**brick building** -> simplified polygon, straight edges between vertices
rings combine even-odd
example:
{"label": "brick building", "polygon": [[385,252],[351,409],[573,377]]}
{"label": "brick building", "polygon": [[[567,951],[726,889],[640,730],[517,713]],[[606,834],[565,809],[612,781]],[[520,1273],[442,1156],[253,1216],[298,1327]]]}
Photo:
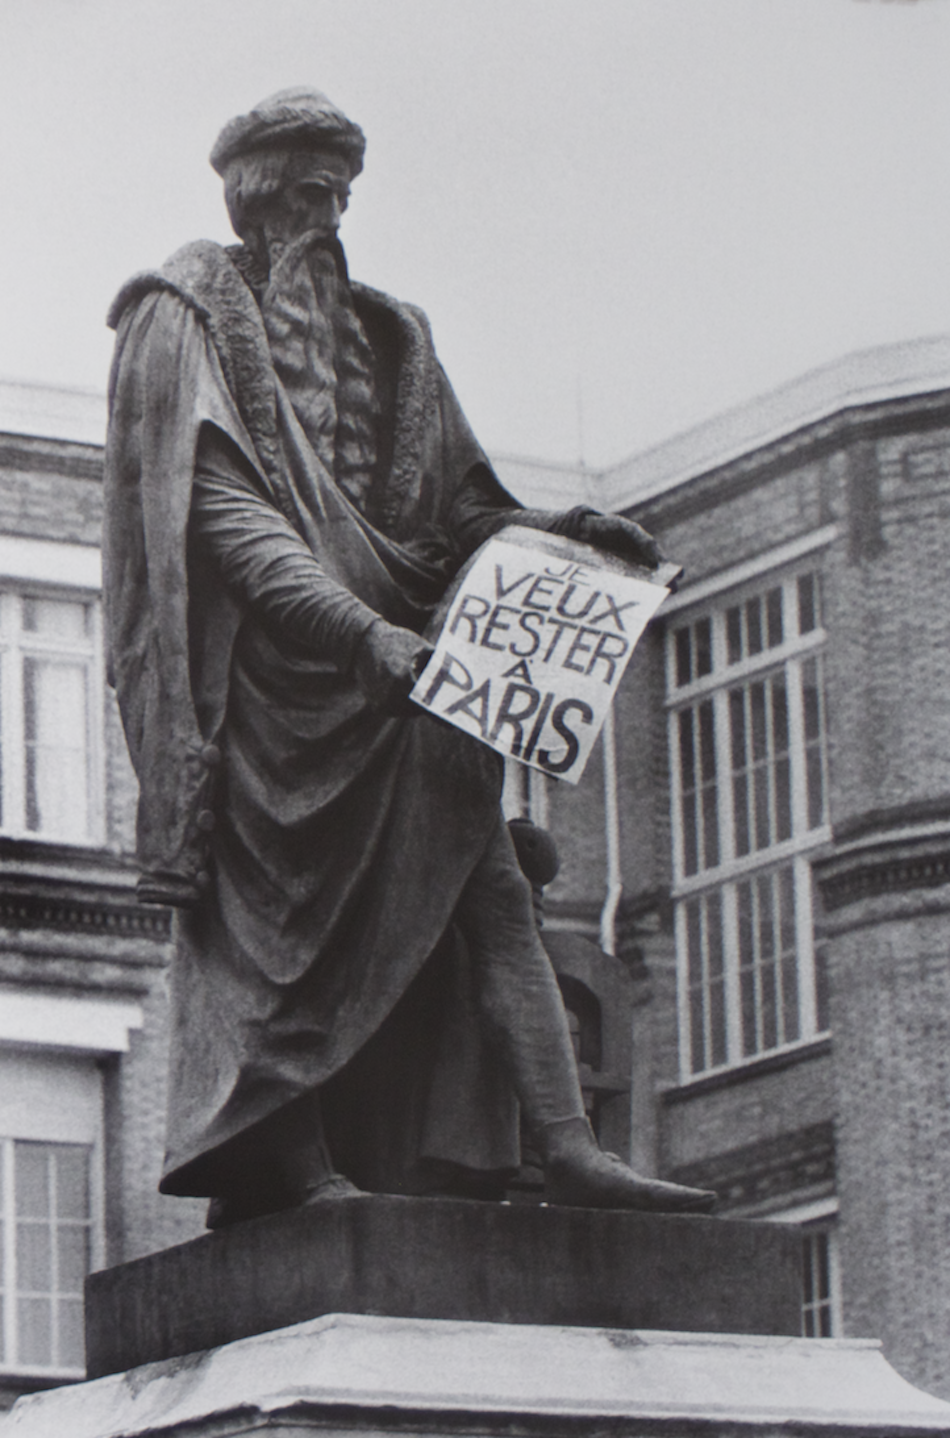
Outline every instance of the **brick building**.
{"label": "brick building", "polygon": [[[506,806],[551,827],[561,849],[562,871],[546,893],[546,928],[572,1011],[590,1106],[613,1147],[626,1140],[638,1166],[719,1190],[723,1212],[803,1226],[805,1332],[883,1336],[889,1357],[911,1381],[950,1397],[950,1155],[946,1141],[950,1056],[950,738],[945,551],[950,536],[950,341],[930,340],[856,355],[602,473],[499,459],[500,476],[524,501],[562,507],[583,500],[637,516],[687,568],[687,578],[643,640],[583,783],[575,790],[522,771],[509,775]],[[0,1196],[4,1253],[0,1365],[10,1393],[79,1373],[78,1298],[82,1265],[125,1260],[199,1232],[202,1206],[156,1195],[163,1123],[168,915],[136,904],[131,853],[134,789],[112,699],[102,683],[98,551],[103,404],[99,397],[0,385],[0,1098]],[[612,965],[578,934],[619,955]]]}
{"label": "brick building", "polygon": [[99,549],[104,402],[101,397],[3,384],[0,394],[0,983],[0,1407],[27,1389],[83,1375],[81,1285],[85,1271],[193,1236],[202,1227],[202,1205],[162,1198],[157,1193],[164,1130],[169,914],[135,903],[133,849],[135,788],[114,700],[103,679]]}

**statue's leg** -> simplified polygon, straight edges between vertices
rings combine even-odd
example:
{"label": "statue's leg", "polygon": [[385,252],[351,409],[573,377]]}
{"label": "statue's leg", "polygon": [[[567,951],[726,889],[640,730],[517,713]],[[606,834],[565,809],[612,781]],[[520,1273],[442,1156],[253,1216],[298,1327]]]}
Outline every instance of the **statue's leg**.
{"label": "statue's leg", "polygon": [[325,1138],[317,1089],[298,1097],[247,1131],[235,1148],[228,1166],[230,1173],[222,1194],[211,1200],[206,1222],[209,1228],[220,1228],[264,1214],[333,1197],[349,1196],[360,1192],[334,1169]]}
{"label": "statue's leg", "polygon": [[536,930],[530,886],[520,869],[506,824],[501,821],[462,895],[457,915],[470,949],[480,1006],[512,1081],[543,1160],[546,1196],[552,1201],[580,1206],[669,1210],[709,1209],[714,1201],[714,1194],[639,1176],[617,1158],[601,1151],[586,1119],[572,1042],[556,976]]}

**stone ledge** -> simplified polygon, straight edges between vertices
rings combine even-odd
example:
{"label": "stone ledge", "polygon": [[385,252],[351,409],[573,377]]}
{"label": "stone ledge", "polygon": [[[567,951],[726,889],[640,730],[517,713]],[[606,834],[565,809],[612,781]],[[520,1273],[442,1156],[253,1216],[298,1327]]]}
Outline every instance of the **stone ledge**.
{"label": "stone ledge", "polygon": [[887,1364],[876,1342],[865,1340],[824,1340],[510,1325],[332,1315],[205,1353],[21,1399],[0,1429],[6,1438],[149,1438],[200,1433],[222,1438],[257,1433],[469,1434],[527,1438],[577,1438],[578,1434],[681,1438],[684,1432],[713,1438],[821,1436],[950,1435],[950,1405],[914,1389]]}
{"label": "stone ledge", "polygon": [[199,1351],[331,1313],[388,1315],[406,1318],[793,1335],[800,1333],[800,1235],[786,1227],[710,1218],[382,1196],[332,1201],[255,1220],[90,1276],[86,1290],[87,1363],[92,1377]]}

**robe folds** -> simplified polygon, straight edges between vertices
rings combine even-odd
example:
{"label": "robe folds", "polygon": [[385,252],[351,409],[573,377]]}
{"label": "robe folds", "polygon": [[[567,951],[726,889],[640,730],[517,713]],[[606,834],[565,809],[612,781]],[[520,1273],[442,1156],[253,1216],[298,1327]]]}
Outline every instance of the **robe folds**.
{"label": "robe folds", "polygon": [[[112,308],[117,333],[106,457],[104,560],[110,667],[140,788],[138,839],[142,898],[178,903],[172,985],[172,1047],[165,1193],[220,1193],[250,1131],[293,1099],[358,1072],[361,1053],[403,1054],[386,1082],[411,1090],[413,1154],[493,1172],[518,1163],[515,1101],[483,1049],[453,911],[498,822],[502,764],[490,750],[429,716],[386,717],[371,709],[345,666],[260,613],[195,538],[194,483],[202,435],[223,436],[260,522],[234,541],[266,569],[268,543],[303,546],[324,575],[390,622],[421,632],[464,558],[519,511],[491,473],[436,359],[424,315],[356,284],[356,306],[378,361],[382,402],[380,475],[370,516],[356,508],[317,458],[274,371],[258,305],[231,251],[200,241],[179,252],[162,270],[130,281]],[[387,1034],[401,1014],[407,1027],[395,1047]]]}

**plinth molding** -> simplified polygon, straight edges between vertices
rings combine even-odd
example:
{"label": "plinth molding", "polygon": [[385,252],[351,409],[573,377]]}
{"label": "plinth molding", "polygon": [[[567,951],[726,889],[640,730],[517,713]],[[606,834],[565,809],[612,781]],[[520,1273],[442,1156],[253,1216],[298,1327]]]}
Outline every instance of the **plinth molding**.
{"label": "plinth molding", "polygon": [[577,1434],[674,1435],[691,1434],[826,1435],[950,1435],[950,1405],[914,1389],[887,1364],[876,1341],[819,1340],[608,1329],[567,1328],[331,1315],[183,1359],[167,1361],[68,1388],[21,1398],[0,1430],[5,1438],[186,1438],[309,1432],[544,1435]]}

